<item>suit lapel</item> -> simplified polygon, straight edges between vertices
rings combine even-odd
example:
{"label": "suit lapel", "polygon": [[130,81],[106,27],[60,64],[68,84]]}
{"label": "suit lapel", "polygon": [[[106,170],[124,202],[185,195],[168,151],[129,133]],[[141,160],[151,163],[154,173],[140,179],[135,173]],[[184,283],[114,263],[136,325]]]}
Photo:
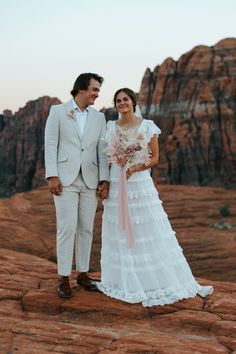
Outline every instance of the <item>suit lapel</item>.
{"label": "suit lapel", "polygon": [[75,130],[79,139],[81,140],[80,132],[79,129],[78,124],[76,119],[76,115],[73,108],[72,99],[65,104],[66,108],[66,117],[70,122]]}

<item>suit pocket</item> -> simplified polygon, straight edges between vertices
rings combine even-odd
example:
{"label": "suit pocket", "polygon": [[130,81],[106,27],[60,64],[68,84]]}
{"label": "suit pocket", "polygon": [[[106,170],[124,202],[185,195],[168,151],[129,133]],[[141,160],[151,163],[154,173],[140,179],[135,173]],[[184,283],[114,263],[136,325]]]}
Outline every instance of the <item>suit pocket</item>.
{"label": "suit pocket", "polygon": [[69,159],[66,157],[58,157],[58,158],[57,162],[60,163],[65,162]]}

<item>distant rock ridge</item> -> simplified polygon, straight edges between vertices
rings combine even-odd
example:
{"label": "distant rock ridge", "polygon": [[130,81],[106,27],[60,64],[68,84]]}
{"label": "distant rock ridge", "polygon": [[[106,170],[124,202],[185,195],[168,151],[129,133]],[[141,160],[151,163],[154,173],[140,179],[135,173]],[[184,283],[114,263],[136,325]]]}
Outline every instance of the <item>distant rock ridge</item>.
{"label": "distant rock ridge", "polygon": [[6,196],[18,191],[24,191],[29,190],[34,187],[45,183],[44,174],[44,129],[49,110],[52,104],[56,104],[61,102],[56,98],[51,98],[47,96],[35,100],[29,101],[24,108],[19,109],[14,115],[8,110],[4,111],[3,115],[0,115],[0,196]]}
{"label": "distant rock ridge", "polygon": [[[142,80],[139,96],[139,101],[144,117],[155,121],[162,131],[159,139],[160,151],[160,160],[158,166],[153,169],[153,176],[157,178],[159,183],[203,185],[236,188],[236,38],[230,38],[219,41],[216,45],[210,47],[200,45],[181,56],[178,61],[168,58],[152,72],[148,67]],[[0,117],[0,197],[9,195],[19,191],[25,191],[44,183],[44,129],[47,116],[51,105],[60,103],[59,99],[46,96],[29,102],[15,114],[6,109]],[[117,112],[112,108],[101,110],[105,113],[107,121],[117,119]]]}
{"label": "distant rock ridge", "polygon": [[139,103],[144,116],[154,120],[162,130],[160,138],[160,147],[161,157],[160,162],[154,173],[159,180],[165,183],[182,184],[211,185],[217,186],[222,185],[232,187],[236,187],[236,38],[227,38],[210,47],[200,45],[180,57],[178,61],[168,58],[159,66],[152,71],[148,68],[143,76],[139,97]]}

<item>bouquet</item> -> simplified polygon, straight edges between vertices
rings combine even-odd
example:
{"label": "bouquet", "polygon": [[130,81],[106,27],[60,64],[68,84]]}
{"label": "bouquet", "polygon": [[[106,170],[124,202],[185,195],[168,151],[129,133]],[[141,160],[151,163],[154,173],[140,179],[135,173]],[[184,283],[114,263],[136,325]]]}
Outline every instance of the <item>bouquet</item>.
{"label": "bouquet", "polygon": [[125,231],[127,233],[127,237],[128,247],[132,247],[135,243],[131,218],[128,206],[128,201],[127,184],[126,173],[127,169],[137,164],[141,163],[145,163],[149,162],[149,153],[148,144],[144,136],[136,131],[130,130],[127,133],[117,127],[115,136],[113,141],[109,141],[105,151],[108,157],[108,161],[117,165],[121,168],[121,173],[119,181],[119,188],[118,217],[119,222],[118,222],[120,229]]}
{"label": "bouquet", "polygon": [[117,128],[115,138],[112,142],[109,142],[107,148],[105,149],[106,155],[107,153],[109,163],[113,163],[126,170],[130,167],[134,166],[136,164],[149,162],[149,152],[148,145],[143,135],[137,132],[133,132],[129,131],[129,135],[122,131]]}

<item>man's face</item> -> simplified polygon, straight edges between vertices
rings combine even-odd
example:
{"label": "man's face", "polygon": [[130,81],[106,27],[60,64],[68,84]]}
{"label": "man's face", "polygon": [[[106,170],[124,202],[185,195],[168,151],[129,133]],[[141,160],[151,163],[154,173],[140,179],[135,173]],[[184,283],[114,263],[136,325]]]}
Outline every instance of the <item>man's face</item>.
{"label": "man's face", "polygon": [[100,87],[100,83],[94,79],[92,78],[91,77],[89,85],[87,90],[81,90],[80,93],[82,95],[84,103],[87,105],[92,105],[94,104],[96,99],[99,97]]}

